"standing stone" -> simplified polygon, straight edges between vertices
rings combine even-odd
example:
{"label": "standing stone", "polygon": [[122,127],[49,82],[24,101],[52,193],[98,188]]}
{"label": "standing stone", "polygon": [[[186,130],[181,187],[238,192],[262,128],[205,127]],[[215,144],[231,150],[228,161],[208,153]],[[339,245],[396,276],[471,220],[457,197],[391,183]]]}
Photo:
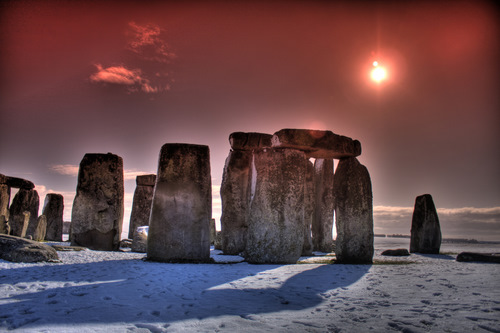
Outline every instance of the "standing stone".
{"label": "standing stone", "polygon": [[252,182],[250,197],[250,203],[249,222],[246,247],[244,254],[245,260],[251,263],[268,264],[295,264],[302,252],[304,236],[304,190],[307,162],[305,154],[301,151],[290,149],[269,149],[263,151],[255,152],[253,164],[255,182]]}
{"label": "standing stone", "polygon": [[63,196],[60,194],[50,193],[46,195],[43,208],[42,213],[46,218],[47,224],[45,239],[51,241],[57,241],[61,242],[63,233],[63,222],[64,200]]}
{"label": "standing stone", "polygon": [[147,226],[139,226],[134,232],[133,239],[131,249],[132,252],[146,253],[147,251],[147,245],[148,231],[149,227]]}
{"label": "standing stone", "polygon": [[0,234],[4,234],[9,235],[10,233],[10,226],[8,221],[5,215],[0,215]]}
{"label": "standing stone", "polygon": [[168,262],[206,262],[210,260],[210,234],[209,225],[211,217],[211,181],[209,147],[202,145],[172,143],[163,145],[160,152],[157,176],[154,194],[148,235],[147,256],[149,260]]}
{"label": "standing stone", "polygon": [[314,251],[317,251],[329,253],[333,251],[333,237],[332,233],[333,229],[334,208],[333,187],[333,180],[334,176],[333,169],[333,159],[316,159],[314,164],[315,174],[314,180],[315,182],[315,202],[314,217],[312,225],[312,238]]}
{"label": "standing stone", "polygon": [[149,226],[149,221],[154,190],[154,187],[156,179],[156,175],[151,174],[149,175],[142,175],[136,177],[136,188],[134,193],[132,209],[130,218],[129,231],[128,237],[132,239],[134,236],[134,232],[138,227],[143,226]]}
{"label": "standing stone", "polygon": [[33,235],[33,240],[37,241],[41,241],[45,240],[47,224],[47,220],[45,215],[40,215],[37,220],[37,223],[36,228]]}
{"label": "standing stone", "polygon": [[10,192],[10,188],[8,185],[4,184],[0,184],[0,216],[5,216],[6,220],[9,220],[9,212]]}
{"label": "standing stone", "polygon": [[72,214],[71,233],[70,238],[72,246],[83,246],[95,250],[113,251],[119,249],[120,239],[122,228],[124,205],[123,161],[121,157],[110,153],[106,154],[86,154],[80,163],[77,190],[73,205]]}
{"label": "standing stone", "polygon": [[222,251],[227,255],[237,255],[245,250],[248,222],[251,183],[252,155],[252,151],[231,150],[226,160],[220,189],[222,206],[221,223],[221,233]]}
{"label": "standing stone", "polygon": [[213,217],[210,221],[210,244],[213,245],[215,244],[216,236],[216,225],[215,220]]}
{"label": "standing stone", "polygon": [[429,193],[416,197],[412,220],[410,246],[410,252],[412,253],[439,254],[440,247],[442,238],[438,216],[432,197]]}
{"label": "standing stone", "polygon": [[[17,234],[12,234],[16,236],[24,237],[29,235],[33,236],[36,228],[39,208],[39,196],[36,190],[30,189],[20,188],[14,197],[11,204],[10,208],[10,212],[11,228],[17,232]],[[25,235],[21,236],[19,233],[23,230],[24,224],[24,212],[27,211],[30,213],[29,221],[25,233]],[[13,224],[20,224],[16,226]]]}
{"label": "standing stone", "polygon": [[310,256],[313,254],[312,233],[312,225],[314,216],[315,200],[315,185],[314,178],[315,172],[314,166],[312,162],[308,160],[306,168],[306,174],[304,196],[304,242],[302,252],[302,256]]}
{"label": "standing stone", "polygon": [[10,219],[9,223],[11,227],[11,235],[24,238],[25,236],[26,238],[26,230],[27,230],[31,215],[29,211],[25,211],[20,214],[16,214],[11,216],[11,221]]}
{"label": "standing stone", "polygon": [[355,158],[346,158],[339,161],[334,178],[334,190],[336,225],[337,230],[336,249],[336,254],[337,262],[349,264],[367,264],[372,263],[374,250],[373,245],[373,203],[371,183],[370,177],[367,169]]}

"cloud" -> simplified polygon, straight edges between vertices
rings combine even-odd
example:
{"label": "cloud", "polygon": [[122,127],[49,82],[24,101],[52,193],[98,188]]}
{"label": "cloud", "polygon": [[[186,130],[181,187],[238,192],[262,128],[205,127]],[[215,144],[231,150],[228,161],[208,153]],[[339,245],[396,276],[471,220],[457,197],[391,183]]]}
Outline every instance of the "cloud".
{"label": "cloud", "polygon": [[153,24],[139,25],[134,22],[130,22],[129,25],[131,38],[128,44],[128,49],[140,56],[144,59],[162,63],[167,63],[176,57],[175,53],[170,48],[168,44],[163,40],[160,37],[162,30],[158,25]]}
{"label": "cloud", "polygon": [[[61,164],[59,165],[51,165],[50,164],[49,169],[57,173],[64,175],[68,175],[76,177],[78,176],[79,166],[77,165],[65,164]],[[149,174],[154,174],[154,172],[143,171],[139,171],[134,169],[125,169],[124,172],[124,180],[135,180],[137,176]]]}

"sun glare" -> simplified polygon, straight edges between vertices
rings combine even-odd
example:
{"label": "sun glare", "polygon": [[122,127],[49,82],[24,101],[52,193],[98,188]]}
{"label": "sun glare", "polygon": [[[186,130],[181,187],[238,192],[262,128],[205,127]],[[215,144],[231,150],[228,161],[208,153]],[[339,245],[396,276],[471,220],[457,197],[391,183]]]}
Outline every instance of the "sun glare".
{"label": "sun glare", "polygon": [[373,64],[374,67],[371,72],[371,76],[372,80],[378,83],[386,79],[387,77],[387,73],[385,69],[386,68],[381,67],[377,61],[374,61]]}

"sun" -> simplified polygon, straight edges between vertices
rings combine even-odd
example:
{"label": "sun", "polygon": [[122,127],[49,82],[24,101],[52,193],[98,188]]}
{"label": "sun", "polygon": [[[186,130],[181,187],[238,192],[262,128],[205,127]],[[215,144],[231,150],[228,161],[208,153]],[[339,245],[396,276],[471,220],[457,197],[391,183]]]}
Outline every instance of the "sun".
{"label": "sun", "polygon": [[374,61],[373,64],[374,67],[371,72],[371,79],[376,82],[379,83],[383,81],[387,78],[387,72],[385,68],[381,66],[380,65],[377,61]]}

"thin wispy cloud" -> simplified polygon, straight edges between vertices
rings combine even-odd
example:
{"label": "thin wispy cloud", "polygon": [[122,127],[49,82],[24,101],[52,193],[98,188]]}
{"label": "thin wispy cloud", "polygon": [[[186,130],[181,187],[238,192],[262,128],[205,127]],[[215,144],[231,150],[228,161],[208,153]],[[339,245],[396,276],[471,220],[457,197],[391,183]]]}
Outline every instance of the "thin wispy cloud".
{"label": "thin wispy cloud", "polygon": [[154,24],[140,25],[130,21],[129,25],[131,38],[129,39],[128,49],[147,60],[163,63],[167,63],[176,57],[175,53],[170,48],[168,44],[160,37],[162,30],[159,26]]}
{"label": "thin wispy cloud", "polygon": [[[78,175],[79,167],[78,165],[64,164],[60,164],[58,165],[50,165],[49,168],[52,171],[63,175],[67,175],[77,177]],[[154,172],[145,171],[141,171],[133,169],[125,169],[124,172],[124,180],[135,180],[137,176],[149,174],[153,174]]]}

